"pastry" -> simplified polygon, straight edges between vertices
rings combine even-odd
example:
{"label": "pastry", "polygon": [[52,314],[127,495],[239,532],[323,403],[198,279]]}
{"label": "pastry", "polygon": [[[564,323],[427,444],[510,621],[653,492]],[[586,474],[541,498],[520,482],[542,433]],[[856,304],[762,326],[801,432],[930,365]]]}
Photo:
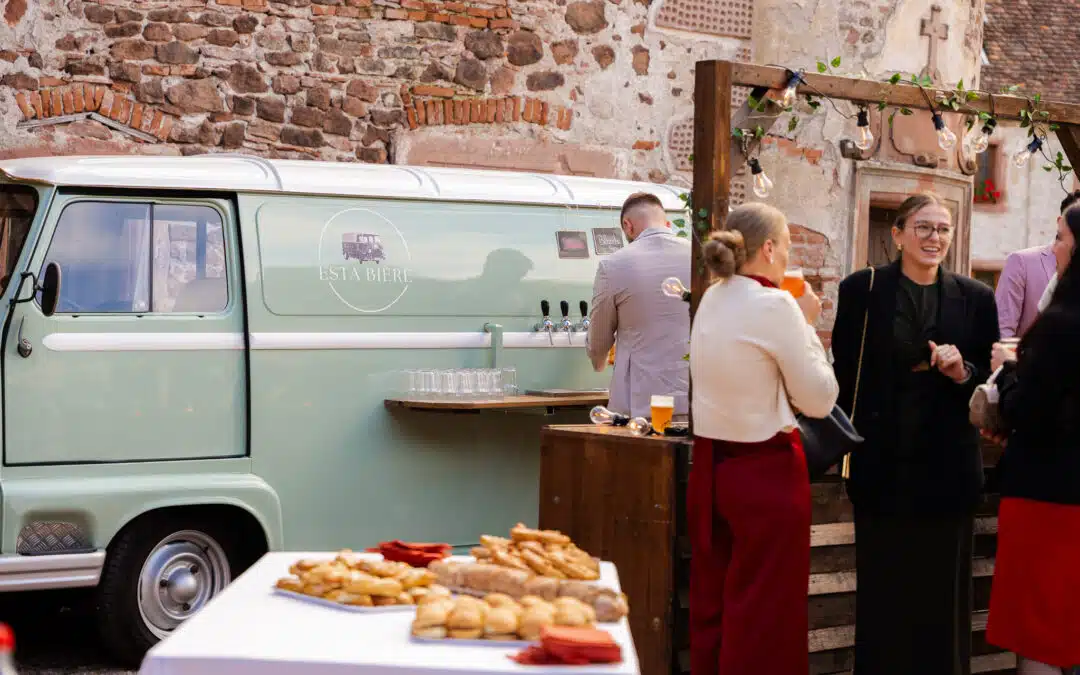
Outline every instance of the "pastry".
{"label": "pastry", "polygon": [[360,573],[356,573],[344,587],[350,592],[376,596],[398,597],[404,590],[400,582],[394,579],[380,578]]}
{"label": "pastry", "polygon": [[483,629],[447,629],[447,636],[454,639],[480,639],[483,635]]}
{"label": "pastry", "polygon": [[546,625],[551,625],[555,623],[556,611],[553,605],[540,600],[541,603],[526,607],[520,621],[519,635],[526,640],[535,640],[539,638],[542,628]]}
{"label": "pastry", "polygon": [[516,634],[518,629],[520,619],[519,614],[513,607],[506,606],[492,608],[487,614],[484,626],[484,634],[489,636],[492,635],[499,635]]}
{"label": "pastry", "polygon": [[493,608],[506,607],[516,607],[520,604],[510,596],[502,593],[492,593],[483,598],[484,602]]}
{"label": "pastry", "polygon": [[304,589],[304,585],[301,580],[293,577],[285,577],[278,580],[275,586],[280,589],[296,593],[303,593]]}
{"label": "pastry", "polygon": [[525,582],[523,590],[525,594],[537,596],[545,600],[552,601],[559,595],[560,581],[556,579],[542,576],[535,576]]}
{"label": "pastry", "polygon": [[511,539],[515,541],[538,541],[544,543],[563,544],[563,545],[571,543],[570,537],[560,532],[552,530],[540,530],[528,528],[522,523],[519,523],[510,530]]}

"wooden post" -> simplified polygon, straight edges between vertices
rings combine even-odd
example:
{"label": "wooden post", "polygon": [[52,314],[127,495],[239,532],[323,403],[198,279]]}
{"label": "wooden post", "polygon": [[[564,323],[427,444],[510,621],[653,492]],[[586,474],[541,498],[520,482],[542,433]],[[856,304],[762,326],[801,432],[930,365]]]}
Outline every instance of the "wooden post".
{"label": "wooden post", "polygon": [[[1063,150],[1069,161],[1069,165],[1073,167],[1074,175],[1080,176],[1076,171],[1080,171],[1080,126],[1073,124],[1062,124],[1057,131],[1057,135]],[[1071,192],[1071,188],[1065,188]]]}
{"label": "wooden post", "polygon": [[[703,263],[701,245],[711,231],[724,228],[730,200],[731,160],[731,117],[732,63],[722,61],[703,61],[696,64],[695,93],[694,173],[691,214],[692,242],[691,295],[690,311],[692,319],[705,288],[708,277]],[[702,211],[708,228],[698,228]]]}

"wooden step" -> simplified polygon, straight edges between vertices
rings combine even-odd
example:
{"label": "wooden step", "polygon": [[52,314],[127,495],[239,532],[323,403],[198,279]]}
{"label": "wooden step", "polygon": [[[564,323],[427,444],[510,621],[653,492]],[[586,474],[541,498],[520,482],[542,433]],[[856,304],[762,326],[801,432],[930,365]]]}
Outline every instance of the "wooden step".
{"label": "wooden step", "polygon": [[[811,547],[816,548],[836,546],[851,546],[855,543],[854,522],[842,522],[811,525]],[[983,536],[996,535],[998,527],[998,518],[994,516],[983,516],[975,519],[974,526],[974,536]],[[691,554],[690,540],[688,536],[680,536],[678,541],[681,556],[688,559]]]}
{"label": "wooden step", "polygon": [[[809,631],[810,653],[838,650],[853,647],[855,643],[855,625],[846,625]],[[981,611],[972,613],[972,632],[981,632],[986,630],[988,612]]]}
{"label": "wooden step", "polygon": [[[812,574],[809,578],[809,596],[815,596],[848,593],[854,593],[856,589],[856,571],[847,571],[824,574]],[[982,558],[973,560],[972,573],[973,578],[993,577],[995,559]],[[684,610],[689,610],[689,588],[679,590],[679,609]]]}
{"label": "wooden step", "polygon": [[[1008,652],[1002,652],[991,654],[973,656],[971,660],[971,674],[992,673],[1014,670],[1017,666],[1017,660],[1015,654]],[[678,656],[679,670],[683,673],[690,673],[689,654],[688,650],[682,650]],[[840,671],[834,675],[852,675],[852,671]]]}

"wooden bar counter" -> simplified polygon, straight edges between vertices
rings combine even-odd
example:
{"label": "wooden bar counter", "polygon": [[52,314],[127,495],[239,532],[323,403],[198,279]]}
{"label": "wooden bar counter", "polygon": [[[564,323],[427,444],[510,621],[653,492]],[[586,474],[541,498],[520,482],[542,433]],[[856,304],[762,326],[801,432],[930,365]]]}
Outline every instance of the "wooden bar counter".
{"label": "wooden bar counter", "polygon": [[590,425],[545,426],[541,436],[541,455],[539,527],[563,531],[590,554],[616,563],[622,588],[630,600],[629,621],[643,675],[666,675],[679,670],[675,646],[687,640],[675,633],[678,598],[687,592],[688,580],[676,541],[685,533],[684,502],[690,450],[690,439],[658,436],[636,437],[625,428]]}

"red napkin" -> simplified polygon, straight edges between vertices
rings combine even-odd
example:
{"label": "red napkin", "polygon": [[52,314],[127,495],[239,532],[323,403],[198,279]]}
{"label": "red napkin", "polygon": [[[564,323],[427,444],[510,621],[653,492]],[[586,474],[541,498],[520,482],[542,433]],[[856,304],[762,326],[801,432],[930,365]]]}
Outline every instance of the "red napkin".
{"label": "red napkin", "polygon": [[621,649],[608,632],[592,628],[585,628],[558,626],[547,626],[542,629],[540,644],[531,646],[510,658],[520,664],[527,665],[584,665],[598,663],[618,663],[622,661]]}
{"label": "red napkin", "polygon": [[366,551],[381,553],[386,560],[406,563],[414,567],[427,567],[430,563],[448,557],[453,546],[447,543],[411,543],[397,540],[380,543],[378,547],[370,548]]}

